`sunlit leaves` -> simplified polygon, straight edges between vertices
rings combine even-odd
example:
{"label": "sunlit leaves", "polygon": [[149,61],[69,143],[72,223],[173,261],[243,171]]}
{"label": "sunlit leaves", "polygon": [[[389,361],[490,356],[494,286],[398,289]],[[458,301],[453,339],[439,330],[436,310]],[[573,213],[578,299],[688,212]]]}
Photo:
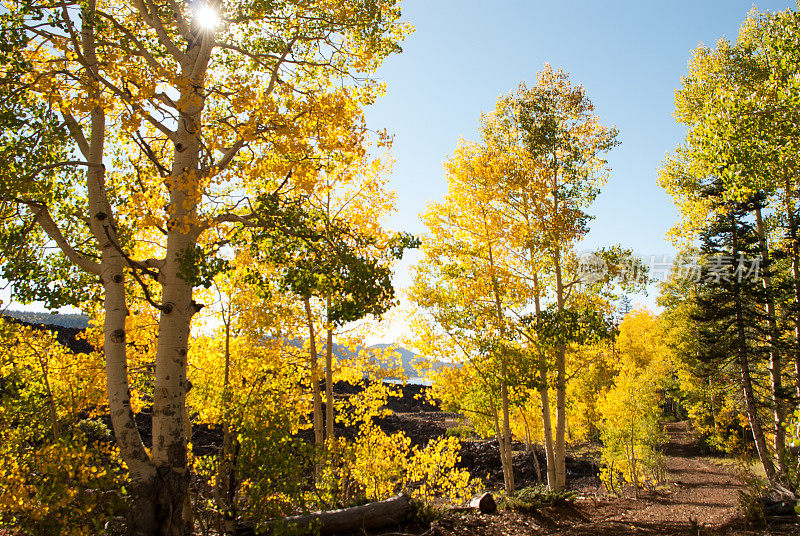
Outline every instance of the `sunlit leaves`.
{"label": "sunlit leaves", "polygon": [[0,363],[0,490],[0,524],[22,527],[34,534],[90,534],[100,530],[108,517],[122,510],[124,495],[120,490],[123,481],[122,468],[116,449],[108,444],[109,430],[98,420],[83,420],[102,412],[105,396],[103,364],[98,354],[75,354],[60,344],[52,333],[2,320],[0,324],[0,339],[4,349]]}

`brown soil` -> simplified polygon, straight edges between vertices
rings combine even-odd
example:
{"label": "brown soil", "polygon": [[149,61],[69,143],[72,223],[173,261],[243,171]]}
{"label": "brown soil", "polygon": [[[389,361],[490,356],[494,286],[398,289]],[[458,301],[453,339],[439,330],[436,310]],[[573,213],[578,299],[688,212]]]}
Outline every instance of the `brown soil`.
{"label": "brown soil", "polygon": [[582,489],[582,495],[572,504],[559,507],[550,507],[528,514],[508,511],[493,515],[467,514],[449,514],[434,523],[423,533],[427,536],[454,536],[487,535],[491,536],[554,535],[572,536],[663,535],[709,536],[714,535],[800,535],[800,526],[797,522],[768,525],[764,528],[747,528],[737,510],[737,500],[741,487],[730,464],[724,464],[719,460],[700,457],[695,440],[687,423],[666,424],[670,439],[665,451],[667,458],[667,486],[657,491],[642,492],[639,499],[603,497],[597,489]]}

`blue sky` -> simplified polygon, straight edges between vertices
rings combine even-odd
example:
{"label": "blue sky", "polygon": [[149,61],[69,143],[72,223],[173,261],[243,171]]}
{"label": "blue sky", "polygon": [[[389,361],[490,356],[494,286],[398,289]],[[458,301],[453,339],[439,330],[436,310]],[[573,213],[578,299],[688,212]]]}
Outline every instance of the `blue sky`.
{"label": "blue sky", "polygon": [[[740,25],[754,5],[761,11],[775,11],[797,6],[794,0],[753,2],[732,0],[610,1],[502,1],[404,0],[403,16],[417,28],[403,45],[404,52],[387,60],[377,75],[388,84],[387,95],[367,111],[370,128],[386,128],[395,135],[393,154],[396,162],[390,184],[397,192],[399,213],[388,222],[393,228],[419,233],[426,231],[418,216],[429,201],[440,199],[447,188],[441,164],[452,153],[460,138],[475,139],[480,112],[492,109],[497,96],[515,89],[521,80],[532,83],[546,62],[569,73],[573,83],[583,84],[603,123],[619,128],[621,144],[607,156],[613,169],[610,180],[591,210],[596,217],[583,247],[590,248],[618,243],[644,255],[674,254],[664,235],[678,218],[670,199],[657,185],[657,170],[665,156],[680,143],[684,129],[673,120],[673,99],[692,53],[699,44],[713,46],[722,36],[735,41]],[[401,289],[409,284],[409,267],[418,256],[412,253],[398,268],[395,281]],[[633,300],[652,305],[655,292]]]}

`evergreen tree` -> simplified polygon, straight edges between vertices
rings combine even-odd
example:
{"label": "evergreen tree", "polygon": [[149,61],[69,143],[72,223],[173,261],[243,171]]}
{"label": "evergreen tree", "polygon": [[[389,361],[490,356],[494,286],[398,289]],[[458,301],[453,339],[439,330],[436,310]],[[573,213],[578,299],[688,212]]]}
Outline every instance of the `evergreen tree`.
{"label": "evergreen tree", "polygon": [[627,315],[633,310],[633,306],[630,300],[627,295],[623,295],[620,300],[617,306],[617,312],[615,320],[618,322],[622,322]]}
{"label": "evergreen tree", "polygon": [[703,264],[703,283],[699,288],[695,318],[699,323],[699,361],[715,369],[735,367],[739,375],[747,417],[759,457],[769,481],[775,483],[778,477],[771,453],[767,446],[762,420],[766,403],[757,397],[760,374],[768,357],[767,335],[766,288],[760,281],[768,267],[761,266],[758,236],[754,224],[748,217],[764,203],[762,198],[754,196],[742,201],[723,201],[717,183],[713,183],[705,192],[712,200],[715,211],[709,224],[701,235],[701,252]]}

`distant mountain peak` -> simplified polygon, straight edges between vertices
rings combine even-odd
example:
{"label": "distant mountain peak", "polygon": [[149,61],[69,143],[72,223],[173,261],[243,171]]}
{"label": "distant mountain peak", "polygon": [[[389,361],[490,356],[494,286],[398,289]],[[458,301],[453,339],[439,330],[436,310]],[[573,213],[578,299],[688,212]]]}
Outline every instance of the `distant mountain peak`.
{"label": "distant mountain peak", "polygon": [[70,314],[41,312],[2,310],[0,315],[9,317],[26,322],[30,324],[36,324],[51,325],[82,330],[88,328],[90,317],[79,314]]}

